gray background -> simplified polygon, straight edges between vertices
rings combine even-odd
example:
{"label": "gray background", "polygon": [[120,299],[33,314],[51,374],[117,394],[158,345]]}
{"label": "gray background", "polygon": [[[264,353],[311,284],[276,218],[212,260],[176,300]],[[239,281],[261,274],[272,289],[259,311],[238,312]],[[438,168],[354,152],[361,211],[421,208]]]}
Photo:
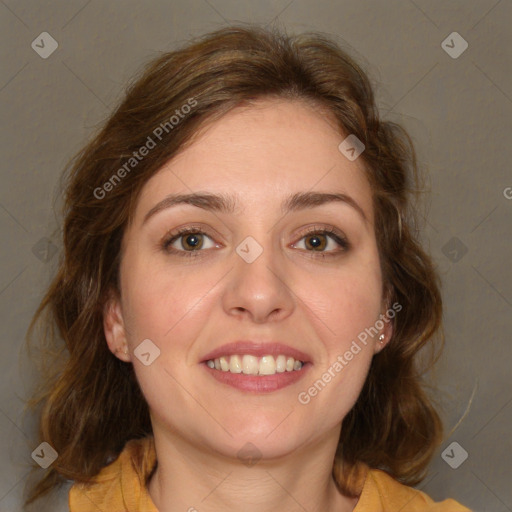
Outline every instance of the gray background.
{"label": "gray background", "polygon": [[[477,511],[512,511],[511,462],[512,389],[510,384],[512,315],[511,229],[512,211],[511,135],[512,91],[511,55],[512,41],[512,3],[508,0],[455,1],[427,0],[361,1],[357,0],[317,1],[295,0],[259,1],[222,0],[128,1],[28,1],[0,0],[1,67],[0,86],[2,167],[0,201],[0,299],[2,324],[0,375],[2,390],[0,398],[0,512],[21,510],[20,499],[33,445],[34,420],[21,414],[33,372],[20,350],[29,321],[58,262],[51,248],[60,248],[53,202],[59,200],[58,178],[66,162],[85,142],[92,130],[108,116],[128,79],[148,59],[194,36],[238,20],[268,23],[275,19],[290,31],[318,30],[334,36],[367,70],[377,89],[377,99],[384,117],[403,123],[416,141],[420,163],[429,169],[431,197],[423,233],[442,275],[445,304],[446,349],[437,373],[447,431],[460,422],[473,396],[470,410],[436,455],[427,478],[419,487],[437,500],[451,496]],[[43,30],[49,32],[60,46],[48,59],[42,59],[30,46]],[[454,60],[440,45],[455,30],[469,43],[467,50]],[[440,454],[455,440],[469,455],[457,469],[452,469]],[[457,461],[463,451],[456,446],[451,460]]]}

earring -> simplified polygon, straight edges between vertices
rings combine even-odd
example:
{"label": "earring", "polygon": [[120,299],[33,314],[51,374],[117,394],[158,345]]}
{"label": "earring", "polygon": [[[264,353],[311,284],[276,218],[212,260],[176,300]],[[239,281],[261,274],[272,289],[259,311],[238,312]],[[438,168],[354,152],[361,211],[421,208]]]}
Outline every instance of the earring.
{"label": "earring", "polygon": [[124,354],[128,354],[128,350],[125,346],[124,350]]}
{"label": "earring", "polygon": [[380,334],[379,338],[378,338],[380,343],[382,344],[384,342],[385,336],[384,334]]}

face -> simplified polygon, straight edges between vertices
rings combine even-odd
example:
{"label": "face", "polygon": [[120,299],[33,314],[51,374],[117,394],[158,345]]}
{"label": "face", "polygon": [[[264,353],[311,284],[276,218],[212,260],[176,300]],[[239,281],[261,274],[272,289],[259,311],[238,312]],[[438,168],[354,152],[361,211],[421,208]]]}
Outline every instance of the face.
{"label": "face", "polygon": [[[383,346],[365,330],[373,327],[387,308],[382,296],[382,279],[375,234],[371,190],[359,158],[350,162],[337,147],[346,136],[334,129],[334,123],[303,102],[261,100],[257,106],[238,108],[208,126],[192,144],[162,168],[145,184],[136,206],[134,220],[124,234],[120,271],[121,295],[105,308],[105,332],[110,349],[121,359],[132,362],[142,390],[149,405],[154,431],[162,430],[211,452],[234,456],[249,441],[266,457],[278,456],[315,443],[328,434],[338,435],[342,420],[357,400],[374,354]],[[206,194],[210,196],[179,202],[175,195]],[[378,330],[389,338],[389,324]]]}

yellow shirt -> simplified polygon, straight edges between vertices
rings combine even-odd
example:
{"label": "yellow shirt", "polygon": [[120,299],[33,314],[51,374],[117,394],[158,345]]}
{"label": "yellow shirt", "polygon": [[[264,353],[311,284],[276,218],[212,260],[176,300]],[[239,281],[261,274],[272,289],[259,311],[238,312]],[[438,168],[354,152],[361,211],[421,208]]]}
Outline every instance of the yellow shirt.
{"label": "yellow shirt", "polygon": [[[158,512],[147,490],[146,479],[153,469],[156,459],[153,437],[148,437],[143,439],[131,440],[127,443],[118,458],[99,472],[91,485],[75,483],[70,489],[68,501],[70,512],[95,512],[99,510],[113,512]],[[360,496],[354,512],[470,512],[470,510],[451,499],[436,503],[424,493],[400,483],[383,471],[368,468]]]}

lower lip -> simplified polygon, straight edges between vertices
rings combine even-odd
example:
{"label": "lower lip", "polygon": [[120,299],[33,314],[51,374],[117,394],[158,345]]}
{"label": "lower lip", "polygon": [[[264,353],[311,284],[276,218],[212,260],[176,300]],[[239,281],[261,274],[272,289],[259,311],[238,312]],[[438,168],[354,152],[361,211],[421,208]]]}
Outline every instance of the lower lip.
{"label": "lower lip", "polygon": [[206,370],[216,379],[220,382],[243,391],[261,393],[266,393],[276,391],[295,383],[305,376],[311,365],[305,362],[301,370],[296,370],[288,372],[277,373],[273,375],[260,376],[248,375],[241,373],[234,373],[213,369],[202,363]]}

